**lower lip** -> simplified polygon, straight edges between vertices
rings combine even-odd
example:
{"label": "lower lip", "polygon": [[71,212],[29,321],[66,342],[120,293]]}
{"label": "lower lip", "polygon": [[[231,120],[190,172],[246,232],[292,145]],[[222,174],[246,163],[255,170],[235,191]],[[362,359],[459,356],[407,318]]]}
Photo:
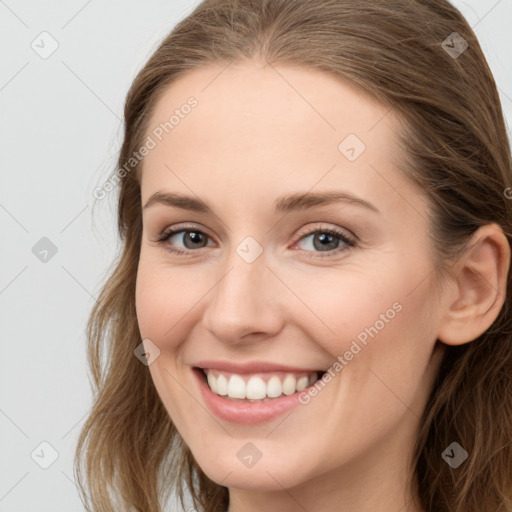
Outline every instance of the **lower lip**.
{"label": "lower lip", "polygon": [[300,405],[299,396],[298,392],[288,396],[284,395],[265,402],[232,401],[213,393],[210,389],[204,378],[204,373],[200,370],[194,367],[193,372],[198,382],[201,393],[209,409],[217,416],[227,421],[240,424],[251,424],[262,423],[273,419]]}

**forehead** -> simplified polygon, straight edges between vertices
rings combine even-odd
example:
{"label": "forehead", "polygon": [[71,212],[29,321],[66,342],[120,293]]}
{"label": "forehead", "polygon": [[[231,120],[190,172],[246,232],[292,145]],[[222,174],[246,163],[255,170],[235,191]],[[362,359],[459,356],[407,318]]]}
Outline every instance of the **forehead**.
{"label": "forehead", "polygon": [[399,152],[395,131],[399,123],[394,113],[350,83],[325,72],[306,68],[270,66],[253,60],[239,64],[218,64],[205,66],[186,73],[166,89],[159,99],[149,121],[147,135],[154,139],[155,146],[144,159],[142,166],[142,200],[159,189],[166,187],[185,191],[187,183],[199,193],[222,180],[228,190],[241,190],[254,196],[256,186],[262,197],[275,188],[282,192],[309,189],[320,183],[325,187],[344,185],[362,195],[370,194],[375,185],[385,186],[381,176],[392,174],[397,186],[408,186],[396,172],[396,163]]}

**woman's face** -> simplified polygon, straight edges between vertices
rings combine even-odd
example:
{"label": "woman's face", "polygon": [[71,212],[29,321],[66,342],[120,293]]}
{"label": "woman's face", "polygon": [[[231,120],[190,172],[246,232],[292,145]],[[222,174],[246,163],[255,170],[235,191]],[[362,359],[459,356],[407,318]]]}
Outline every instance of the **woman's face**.
{"label": "woman's face", "polygon": [[[442,312],[442,301],[434,300],[434,269],[426,226],[426,198],[398,170],[402,153],[395,140],[398,123],[392,112],[346,83],[320,71],[288,67],[269,67],[253,61],[238,65],[214,65],[193,70],[171,85],[160,99],[149,123],[142,177],[143,230],[136,293],[137,314],[142,338],[153,362],[149,366],[153,382],[173,422],[204,472],[217,483],[239,489],[278,490],[300,486],[319,477],[327,485],[329,475],[343,476],[345,483],[371,472],[382,480],[401,473],[408,463],[417,427],[439,364],[436,328]],[[206,382],[206,373],[217,390],[213,393]],[[314,384],[317,372],[329,372]],[[248,393],[256,402],[240,398]]]}

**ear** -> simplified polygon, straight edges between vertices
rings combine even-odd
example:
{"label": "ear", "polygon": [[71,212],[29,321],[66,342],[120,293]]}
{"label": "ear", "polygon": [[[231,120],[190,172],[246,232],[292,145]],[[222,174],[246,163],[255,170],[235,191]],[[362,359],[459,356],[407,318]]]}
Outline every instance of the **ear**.
{"label": "ear", "polygon": [[438,332],[438,339],[448,345],[460,345],[474,340],[488,329],[497,317],[506,299],[507,280],[510,263],[510,247],[508,241],[501,228],[496,224],[489,224],[479,228],[474,234],[468,245],[468,249],[452,268],[452,275],[453,281],[448,293],[448,306],[441,319]]}

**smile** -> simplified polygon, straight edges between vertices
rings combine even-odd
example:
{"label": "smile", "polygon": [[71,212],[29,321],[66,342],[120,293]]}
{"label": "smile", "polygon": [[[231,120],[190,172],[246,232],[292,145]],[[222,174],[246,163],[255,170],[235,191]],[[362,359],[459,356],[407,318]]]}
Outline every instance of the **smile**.
{"label": "smile", "polygon": [[208,369],[204,369],[203,372],[205,374],[207,383],[211,391],[217,395],[236,400],[242,400],[252,402],[264,402],[281,397],[283,395],[290,396],[305,389],[316,382],[320,377],[322,372],[315,371],[304,373],[278,372],[280,371],[250,374],[239,374],[216,370]]}
{"label": "smile", "polygon": [[207,408],[217,417],[228,422],[249,425],[272,420],[300,405],[299,397],[301,393],[306,392],[325,373],[323,370],[315,371],[299,370],[295,372],[291,369],[283,370],[270,369],[257,372],[253,370],[249,373],[244,371],[237,373],[224,369],[199,367],[193,367],[193,373],[201,395]]}

